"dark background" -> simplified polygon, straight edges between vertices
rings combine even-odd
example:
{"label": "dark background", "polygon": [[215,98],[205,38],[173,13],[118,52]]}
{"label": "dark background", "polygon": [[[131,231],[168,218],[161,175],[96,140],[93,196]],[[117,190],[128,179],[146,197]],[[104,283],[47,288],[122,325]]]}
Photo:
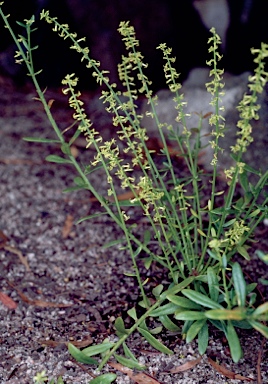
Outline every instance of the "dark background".
{"label": "dark background", "polygon": [[[136,30],[137,36],[140,41],[140,48],[149,66],[147,72],[155,90],[165,87],[165,82],[162,68],[163,64],[161,52],[155,48],[163,41],[173,48],[173,53],[177,58],[176,67],[181,76],[182,82],[192,68],[206,66],[207,54],[207,41],[210,35],[209,31],[203,24],[199,14],[194,7],[192,0],[175,1],[169,0],[57,0],[6,0],[3,9],[6,14],[10,13],[9,21],[16,32],[22,33],[22,29],[16,24],[16,20],[22,21],[26,18],[30,18],[33,13],[36,17],[38,30],[33,35],[34,44],[39,44],[39,49],[35,56],[36,70],[43,69],[40,79],[43,85],[55,86],[59,85],[62,78],[68,73],[75,72],[80,78],[80,87],[87,89],[95,89],[95,84],[85,66],[81,64],[79,55],[69,49],[69,42],[64,41],[51,31],[51,26],[39,20],[39,13],[44,8],[50,10],[51,16],[57,16],[60,22],[69,24],[71,31],[76,31],[79,37],[86,36],[93,57],[101,61],[103,70],[108,68],[111,72],[110,77],[112,81],[117,81],[117,64],[124,53],[124,48],[117,30],[120,21],[129,20]],[[235,75],[254,68],[250,47],[260,47],[261,40],[268,43],[267,0],[228,0],[230,19],[222,67]],[[2,74],[11,76],[19,83],[23,83],[25,79],[25,74],[22,66],[14,65],[13,55],[15,47],[8,31],[1,21],[0,34],[0,70]]]}

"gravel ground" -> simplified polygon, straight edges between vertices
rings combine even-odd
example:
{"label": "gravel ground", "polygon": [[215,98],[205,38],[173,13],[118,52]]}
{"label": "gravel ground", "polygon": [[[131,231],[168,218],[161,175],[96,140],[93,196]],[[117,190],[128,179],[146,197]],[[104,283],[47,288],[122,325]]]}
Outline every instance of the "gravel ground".
{"label": "gravel ground", "polygon": [[[0,170],[1,174],[0,193],[1,199],[0,214],[0,291],[16,302],[16,308],[10,309],[0,301],[0,383],[31,384],[35,374],[45,369],[50,379],[62,375],[65,383],[80,384],[89,382],[96,373],[89,366],[78,364],[69,356],[65,343],[71,340],[79,346],[94,344],[106,338],[115,339],[113,323],[116,316],[123,314],[137,302],[138,291],[134,280],[123,274],[132,267],[124,252],[117,247],[103,248],[104,244],[121,236],[113,224],[104,216],[77,225],[71,224],[81,217],[97,212],[99,206],[89,201],[89,195],[84,191],[63,194],[62,190],[72,183],[74,172],[70,167],[51,164],[44,160],[48,154],[60,154],[58,147],[22,141],[23,136],[54,137],[39,102],[32,102],[33,93],[31,89],[16,90],[12,85],[2,81],[0,92],[0,123],[1,135]],[[268,362],[267,345],[259,334],[253,331],[241,332],[241,339],[245,355],[237,365],[231,361],[229,349],[223,336],[212,329],[208,352],[196,366],[183,372],[171,373],[171,369],[199,357],[196,343],[186,344],[179,335],[163,335],[163,341],[174,351],[174,355],[167,356],[153,350],[135,334],[129,340],[128,345],[142,363],[148,367],[147,374],[152,375],[138,383],[153,383],[152,378],[157,382],[171,384],[217,383],[221,384],[246,382],[261,383],[257,378],[259,366],[263,383],[268,383]],[[70,115],[63,104],[60,92],[51,95],[55,100],[55,114],[62,128],[67,128]],[[208,357],[237,374],[245,376],[248,380],[231,379],[221,374],[210,365]],[[248,274],[265,277],[264,265],[254,260]],[[135,383],[127,375],[117,371],[118,375],[116,383]],[[268,232],[265,226],[262,230],[262,246],[268,251]],[[88,159],[93,154],[77,148],[84,160]],[[102,175],[98,174],[95,179],[99,189],[103,188]],[[102,372],[115,370],[108,364]],[[143,220],[138,225],[143,229]],[[99,124],[105,126],[105,119]]]}

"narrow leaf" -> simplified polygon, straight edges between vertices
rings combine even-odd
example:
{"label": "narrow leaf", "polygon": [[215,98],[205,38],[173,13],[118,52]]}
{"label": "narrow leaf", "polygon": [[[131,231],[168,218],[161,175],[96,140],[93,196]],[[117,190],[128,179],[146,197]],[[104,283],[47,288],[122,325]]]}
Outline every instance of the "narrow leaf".
{"label": "narrow leaf", "polygon": [[226,335],[230,349],[231,355],[234,362],[237,363],[243,355],[239,339],[234,327],[230,320],[229,322],[228,320],[227,328],[227,332]]}
{"label": "narrow leaf", "polygon": [[197,231],[201,236],[206,237],[208,236],[203,232],[203,231],[198,228],[197,227]]}
{"label": "narrow leaf", "polygon": [[239,263],[235,262],[233,265],[232,270],[232,274],[234,286],[237,298],[238,304],[240,306],[245,307],[246,301],[246,284],[241,267],[240,267]]}
{"label": "narrow leaf", "polygon": [[33,137],[24,137],[23,140],[26,141],[32,142],[45,143],[59,143],[59,144],[61,143],[60,140],[52,139],[43,138]]}
{"label": "narrow leaf", "polygon": [[68,164],[72,163],[71,160],[66,159],[56,155],[50,155],[46,157],[46,161],[57,163],[65,164],[66,163],[70,163]]}
{"label": "narrow leaf", "polygon": [[164,286],[161,284],[158,285],[154,288],[153,288],[152,292],[155,297],[158,298],[159,298],[160,295],[163,290]]}
{"label": "narrow leaf", "polygon": [[175,332],[180,331],[180,327],[175,324],[167,315],[161,315],[163,316],[159,316],[159,319],[163,325],[166,329],[172,332]]}
{"label": "narrow leaf", "polygon": [[154,317],[158,317],[164,315],[170,315],[175,313],[175,312],[179,307],[176,305],[172,303],[168,303],[154,310],[150,313],[150,316]]}
{"label": "narrow leaf", "polygon": [[198,320],[193,323],[190,327],[186,335],[186,342],[188,343],[192,341],[197,335],[202,328],[205,323],[206,323],[206,319],[202,319],[204,320]]}
{"label": "narrow leaf", "polygon": [[175,319],[180,320],[201,320],[206,318],[204,312],[192,311],[177,311],[175,314]]}
{"label": "narrow leaf", "polygon": [[70,147],[68,143],[63,143],[61,146],[61,150],[64,154],[69,155],[71,155],[71,151]]}
{"label": "narrow leaf", "polygon": [[131,309],[127,311],[128,315],[135,321],[137,321],[138,317],[137,319],[137,315],[135,307],[131,308]]}
{"label": "narrow leaf", "polygon": [[144,245],[148,245],[149,241],[150,243],[151,237],[151,232],[149,230],[145,230],[144,234],[144,238],[143,243]]}
{"label": "narrow leaf", "polygon": [[252,327],[262,334],[262,335],[268,339],[268,327],[261,323],[257,321],[253,320],[248,320],[248,321]]}
{"label": "narrow leaf", "polygon": [[137,362],[131,359],[128,359],[115,353],[113,355],[119,363],[126,367],[133,369],[142,370],[146,369],[146,366],[143,366],[141,365]]}
{"label": "narrow leaf", "polygon": [[208,330],[208,326],[207,322],[205,322],[200,330],[198,334],[198,349],[200,354],[202,355],[206,352],[208,345],[209,335]]}
{"label": "narrow leaf", "polygon": [[168,295],[167,298],[169,300],[176,305],[180,307],[182,307],[186,309],[193,309],[200,310],[202,307],[194,302],[184,297],[173,295]]}
{"label": "narrow leaf", "polygon": [[124,352],[127,357],[127,358],[131,359],[137,363],[138,363],[138,361],[134,355],[128,347],[126,343],[124,341],[123,345],[123,348]]}
{"label": "narrow leaf", "polygon": [[211,267],[209,267],[207,271],[208,283],[208,285],[210,297],[214,302],[218,302],[219,292],[219,283],[218,278],[213,268]]}
{"label": "narrow leaf", "polygon": [[247,316],[246,312],[244,308],[236,308],[232,310],[224,309],[213,309],[205,312],[205,316],[210,319],[221,320],[244,320]]}
{"label": "narrow leaf", "polygon": [[24,28],[26,28],[26,24],[22,23],[23,22],[16,21],[16,23],[20,26]]}
{"label": "narrow leaf", "polygon": [[241,246],[238,246],[237,249],[238,253],[242,256],[247,260],[249,261],[250,259],[250,257],[245,247]]}
{"label": "narrow leaf", "polygon": [[149,343],[152,346],[156,349],[163,353],[168,354],[172,354],[174,353],[160,342],[153,336],[147,331],[139,327],[138,326],[138,330],[142,335]]}
{"label": "narrow leaf", "polygon": [[255,252],[256,254],[260,259],[261,260],[267,265],[268,265],[268,253],[266,254],[263,252],[259,250],[256,250]]}
{"label": "narrow leaf", "polygon": [[176,294],[182,290],[183,289],[190,285],[195,279],[195,277],[193,276],[187,278],[178,284],[169,289],[161,294],[160,299],[161,297],[161,300],[165,299],[167,296],[168,295]]}
{"label": "narrow leaf", "polygon": [[[102,244],[102,248],[106,249],[107,248],[117,245],[121,244],[125,241],[124,240],[122,237],[121,239],[113,240],[104,244],[103,246]],[[103,213],[101,214],[108,214],[105,212]]]}
{"label": "narrow leaf", "polygon": [[74,180],[73,180],[76,185],[81,188],[85,188],[86,190],[87,186],[87,185],[84,180],[80,177],[75,177]]}
{"label": "narrow leaf", "polygon": [[113,373],[107,373],[99,376],[90,381],[90,384],[109,384],[113,382],[117,377],[117,375]]}
{"label": "narrow leaf", "polygon": [[74,357],[76,361],[87,364],[96,364],[97,366],[98,362],[94,359],[91,359],[93,358],[87,356],[81,351],[72,344],[70,343],[68,343],[68,349],[70,354]]}
{"label": "narrow leaf", "polygon": [[162,326],[158,326],[158,327],[151,329],[150,330],[150,334],[155,335],[156,335],[162,332],[163,328]]}
{"label": "narrow leaf", "polygon": [[249,182],[247,172],[243,172],[242,174],[239,174],[239,178],[240,184],[245,192],[248,192],[249,190]]}
{"label": "narrow leaf", "polygon": [[[89,220],[93,218],[97,218],[102,215],[107,215],[107,213],[105,212],[101,212],[99,213],[93,214],[79,219],[79,220],[76,221],[76,224],[78,224],[84,221]],[[105,245],[101,246],[104,248],[105,248]],[[116,242],[119,243],[119,241]]]}
{"label": "narrow leaf", "polygon": [[120,317],[118,317],[115,321],[114,325],[116,330],[121,334],[127,334],[129,333],[126,329],[122,318]]}
{"label": "narrow leaf", "polygon": [[261,211],[259,208],[257,209],[250,214],[249,215],[248,217],[252,218],[253,217],[257,216]]}
{"label": "narrow leaf", "polygon": [[191,300],[205,307],[212,308],[223,308],[222,306],[205,295],[190,289],[184,289],[183,288],[182,293]]}
{"label": "narrow leaf", "polygon": [[268,312],[268,302],[264,303],[258,307],[256,309],[253,313],[252,316],[255,318],[259,316]]}
{"label": "narrow leaf", "polygon": [[83,354],[89,357],[92,356],[99,354],[101,354],[111,349],[114,345],[114,343],[109,342],[105,342],[103,343],[85,348],[82,350]]}

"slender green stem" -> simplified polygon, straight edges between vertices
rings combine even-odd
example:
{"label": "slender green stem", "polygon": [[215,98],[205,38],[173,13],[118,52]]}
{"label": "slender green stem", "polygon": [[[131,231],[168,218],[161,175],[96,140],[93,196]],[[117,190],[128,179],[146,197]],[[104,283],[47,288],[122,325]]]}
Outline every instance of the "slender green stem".
{"label": "slender green stem", "polygon": [[108,361],[110,358],[129,336],[131,334],[141,325],[143,321],[144,321],[149,317],[151,312],[162,304],[163,300],[159,300],[151,306],[135,323],[130,329],[128,329],[126,334],[121,337],[110,351],[104,358],[101,362],[97,370],[101,370]]}

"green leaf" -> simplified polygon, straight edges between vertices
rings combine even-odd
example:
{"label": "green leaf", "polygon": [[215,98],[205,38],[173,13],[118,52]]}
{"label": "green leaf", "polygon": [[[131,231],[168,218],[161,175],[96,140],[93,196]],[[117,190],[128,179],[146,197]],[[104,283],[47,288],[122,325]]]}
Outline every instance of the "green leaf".
{"label": "green leaf", "polygon": [[175,324],[167,315],[162,315],[158,317],[160,318],[159,319],[163,325],[166,329],[172,332],[175,332],[180,331],[180,327]]}
{"label": "green leaf", "polygon": [[182,307],[186,309],[193,309],[200,310],[202,307],[194,302],[184,297],[182,297],[175,295],[169,295],[168,294],[167,299],[176,305],[180,307]]}
{"label": "green leaf", "polygon": [[63,143],[61,146],[61,150],[64,154],[69,155],[71,155],[71,152],[70,147],[68,143]]}
{"label": "green leaf", "polygon": [[[133,202],[132,202],[129,200],[121,200],[119,201],[118,202],[119,206],[122,207],[130,207],[139,206],[141,205],[139,201]],[[110,205],[115,206],[117,205],[117,203],[113,203]]]}
{"label": "green leaf", "polygon": [[232,274],[233,282],[237,298],[238,304],[239,306],[244,307],[245,307],[246,301],[246,284],[242,270],[239,264],[240,263],[235,262],[233,265],[232,270]]}
{"label": "green leaf", "polygon": [[262,334],[264,337],[268,338],[268,327],[261,323],[257,321],[253,320],[248,320],[248,321],[252,327]]}
{"label": "green leaf", "polygon": [[127,311],[128,315],[135,321],[137,321],[138,317],[137,319],[137,315],[135,307],[131,308],[131,309]]}
{"label": "green leaf", "polygon": [[237,363],[243,355],[239,339],[234,327],[230,320],[229,322],[228,320],[227,328],[227,332],[226,335],[228,342],[230,348],[231,356],[234,362]]}
{"label": "green leaf", "polygon": [[201,236],[206,237],[208,236],[201,230],[202,229],[197,228],[197,231]]}
{"label": "green leaf", "polygon": [[[70,147],[80,135],[82,133],[80,129],[78,128],[75,132],[71,139],[70,139],[68,144],[69,144]],[[75,121],[71,126],[70,128],[72,128],[76,123]]]}
{"label": "green leaf", "polygon": [[145,320],[144,319],[140,325],[140,329],[141,328],[147,331],[148,333],[149,331],[149,330],[146,324]]}
{"label": "green leaf", "polygon": [[[113,240],[104,244],[103,246],[102,244],[102,248],[104,248],[104,249],[112,247],[116,245],[122,244],[125,241],[122,237],[121,239]],[[106,211],[105,213],[101,213],[103,214],[107,214]]]}
{"label": "green leaf", "polygon": [[85,189],[84,187],[72,186],[74,187],[69,187],[64,189],[62,192],[65,193],[69,193],[75,191],[82,190],[80,189]]}
{"label": "green leaf", "polygon": [[126,329],[122,318],[120,317],[118,317],[115,321],[114,325],[117,332],[119,332],[121,334],[125,335],[129,334],[129,331],[127,330]]}
{"label": "green leaf", "polygon": [[23,140],[26,141],[30,142],[47,143],[59,143],[60,145],[61,141],[60,140],[52,139],[43,138],[31,137],[24,137]]}
{"label": "green leaf", "polygon": [[123,344],[123,349],[126,356],[130,359],[131,359],[137,363],[138,363],[138,361],[134,355],[128,347],[124,341]]}
{"label": "green leaf", "polygon": [[211,319],[209,319],[210,323],[211,323],[217,328],[221,331],[225,333],[227,332],[225,323],[222,321],[215,320]]}
{"label": "green leaf", "polygon": [[46,157],[46,161],[51,162],[63,164],[68,164],[66,163],[72,164],[71,160],[66,159],[56,155],[50,155]]}
{"label": "green leaf", "polygon": [[219,283],[218,278],[213,268],[211,267],[210,267],[207,269],[208,285],[210,297],[214,302],[218,302],[219,294]]}
{"label": "green leaf", "polygon": [[170,295],[176,294],[179,292],[183,289],[190,285],[195,279],[195,277],[193,276],[187,278],[178,284],[169,289],[161,294],[160,299],[163,300],[168,296],[166,295]]}
{"label": "green leaf", "polygon": [[151,232],[149,230],[145,230],[144,233],[144,237],[143,244],[147,246],[151,239]]}
{"label": "green leaf", "polygon": [[219,207],[221,208],[216,208],[210,211],[210,213],[212,213],[218,215],[222,215],[225,210],[225,208],[223,207]]}
{"label": "green leaf", "polygon": [[231,310],[225,309],[213,309],[205,312],[205,316],[210,319],[219,320],[236,320],[238,321],[243,320],[247,317],[246,310],[243,308],[239,307]]}
{"label": "green leaf", "polygon": [[148,257],[143,259],[144,265],[147,270],[149,270],[152,263],[154,259],[152,258],[154,257],[149,256],[151,257]]}
{"label": "green leaf", "polygon": [[153,336],[147,331],[139,327],[138,326],[138,330],[142,335],[149,343],[152,346],[156,349],[163,353],[168,354],[172,354],[174,353],[160,342]]}
{"label": "green leaf", "polygon": [[97,377],[90,381],[90,384],[109,384],[113,382],[117,377],[117,375],[113,373],[108,373],[101,375]]}
{"label": "green leaf", "polygon": [[22,23],[23,22],[16,21],[16,23],[20,26],[24,28],[26,28],[26,24]]}
{"label": "green leaf", "polygon": [[[78,224],[84,221],[92,219],[97,218],[102,215],[107,215],[107,213],[105,212],[101,212],[99,213],[94,214],[78,219],[76,222],[76,224]],[[105,246],[106,245],[101,246],[104,248]],[[119,243],[118,239],[117,242]]]}
{"label": "green leaf", "polygon": [[231,226],[235,221],[236,223],[236,218],[235,218],[233,219],[232,219],[227,222],[222,226],[225,228]]}
{"label": "green leaf", "polygon": [[208,346],[209,336],[208,329],[208,325],[206,321],[203,326],[200,330],[198,334],[198,348],[200,355],[203,355],[206,351]]}
{"label": "green leaf", "polygon": [[[146,298],[138,303],[142,308],[148,309],[149,308],[151,304],[150,305],[150,301],[148,297],[144,297]],[[147,279],[146,279],[144,283],[143,281],[143,285],[145,283]],[[129,275],[128,273],[128,275],[125,273],[128,277]]]}
{"label": "green leaf", "polygon": [[255,252],[256,254],[259,258],[261,260],[267,265],[268,265],[268,253],[266,254],[263,252],[259,250],[256,250]]}
{"label": "green leaf", "polygon": [[228,262],[227,258],[225,253],[224,253],[221,260],[221,264],[223,269],[225,270],[227,268]]}
{"label": "green leaf", "polygon": [[24,37],[20,35],[19,35],[21,39],[21,41],[26,49],[28,52],[29,50],[29,48],[28,43]]}
{"label": "green leaf", "polygon": [[235,327],[243,329],[252,329],[252,327],[249,323],[248,320],[242,320],[240,321],[232,320],[232,322],[234,326]]}
{"label": "green leaf", "polygon": [[195,280],[198,281],[200,281],[204,283],[208,283],[208,279],[206,273],[205,275],[201,275],[195,276]]}
{"label": "green leaf", "polygon": [[242,187],[245,192],[248,192],[249,190],[249,182],[247,174],[247,172],[243,172],[242,174],[239,174],[239,180]]}
{"label": "green leaf", "polygon": [[175,313],[175,312],[179,307],[176,305],[172,303],[169,303],[157,308],[150,313],[150,316],[154,317],[158,317],[164,315],[170,315]]}
{"label": "green leaf", "polygon": [[81,188],[85,188],[86,189],[88,187],[84,180],[80,177],[75,177],[74,180],[73,180],[76,185]]}
{"label": "green leaf", "polygon": [[135,251],[133,254],[134,259],[135,258],[140,254],[142,250],[142,246],[139,246]]}
{"label": "green leaf", "polygon": [[260,176],[260,171],[256,170],[247,164],[244,164],[244,170],[257,175]]}
{"label": "green leaf", "polygon": [[237,246],[237,250],[239,254],[245,258],[245,259],[249,261],[250,259],[250,257],[245,247],[243,246]]}
{"label": "green leaf", "polygon": [[259,215],[259,214],[261,211],[259,208],[257,209],[248,215],[249,218],[255,217],[255,216]]}
{"label": "green leaf", "polygon": [[153,336],[154,335],[158,334],[162,332],[163,328],[162,326],[158,326],[158,327],[151,329],[150,328],[150,332]]}
{"label": "green leaf", "polygon": [[198,320],[193,323],[190,327],[186,335],[186,342],[188,343],[192,341],[197,335],[200,331],[205,323],[206,323],[206,319],[201,319],[203,320]]}
{"label": "green leaf", "polygon": [[68,349],[70,354],[74,357],[76,361],[87,364],[96,364],[97,366],[98,362],[94,359],[91,359],[93,358],[87,356],[81,351],[72,344],[70,343],[68,343]]}
{"label": "green leaf", "polygon": [[206,318],[204,312],[194,311],[184,311],[178,310],[180,311],[176,311],[175,316],[174,314],[175,319],[180,320],[201,320]]}
{"label": "green leaf", "polygon": [[92,356],[99,354],[101,354],[111,349],[114,345],[114,343],[108,342],[103,342],[103,343],[85,348],[82,350],[83,354],[89,357]]}
{"label": "green leaf", "polygon": [[133,359],[128,359],[115,353],[113,355],[119,363],[126,367],[130,368],[131,369],[143,370],[146,369],[146,366],[141,365],[137,362],[132,360]]}
{"label": "green leaf", "polygon": [[246,291],[247,295],[252,292],[254,291],[258,284],[256,283],[249,283],[251,284],[247,284],[246,287]]}
{"label": "green leaf", "polygon": [[205,295],[190,289],[184,289],[183,288],[182,293],[191,300],[198,304],[199,304],[205,307],[211,308],[215,308],[215,309],[219,308],[223,308],[222,306]]}
{"label": "green leaf", "polygon": [[153,288],[152,292],[155,297],[158,298],[159,298],[160,295],[163,290],[164,286],[161,284],[158,285],[154,288]]}
{"label": "green leaf", "polygon": [[260,306],[256,308],[254,312],[252,313],[252,317],[257,317],[264,314],[268,312],[268,302],[261,304]]}

